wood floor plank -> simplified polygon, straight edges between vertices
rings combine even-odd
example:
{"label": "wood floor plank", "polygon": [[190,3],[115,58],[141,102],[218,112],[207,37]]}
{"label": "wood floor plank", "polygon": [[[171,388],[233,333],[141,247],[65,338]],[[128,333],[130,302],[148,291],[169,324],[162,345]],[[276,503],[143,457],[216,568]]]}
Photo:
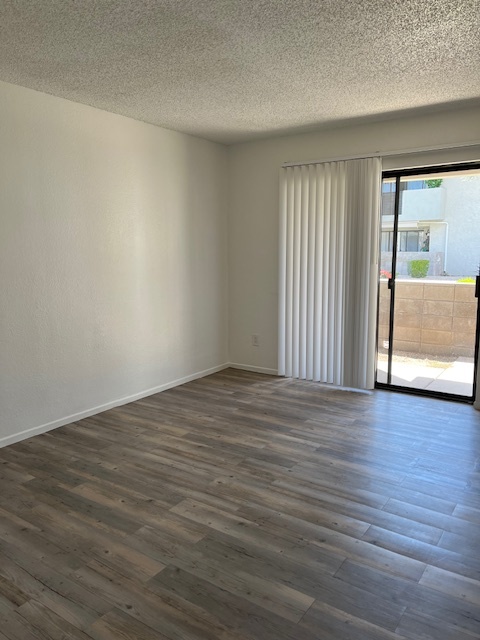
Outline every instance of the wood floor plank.
{"label": "wood floor plank", "polygon": [[219,478],[214,481],[216,490],[219,494],[248,507],[257,507],[264,515],[269,514],[271,521],[274,516],[280,517],[282,515],[301,520],[312,525],[325,526],[359,538],[368,528],[368,522],[361,518],[351,517],[357,515],[345,509],[345,514],[341,512],[341,508],[337,507],[337,499],[341,504],[342,498],[333,499],[334,504],[318,491],[309,495],[302,491],[302,500],[298,498],[292,484],[281,487],[271,486],[267,488],[261,484],[243,479],[231,474],[228,478]]}
{"label": "wood floor plank", "polygon": [[336,574],[337,578],[379,597],[383,597],[388,594],[390,601],[402,606],[406,607],[406,611],[417,612],[426,616],[445,621],[448,624],[453,624],[459,628],[478,635],[480,627],[480,608],[462,598],[460,592],[453,592],[448,589],[441,591],[422,584],[412,584],[411,582],[347,560]]}
{"label": "wood floor plank", "polygon": [[4,614],[0,614],[0,639],[15,640],[48,640],[48,636],[38,629],[33,626],[15,611]]}
{"label": "wood floor plank", "polygon": [[477,538],[478,534],[478,527],[476,523],[471,523],[467,520],[458,517],[454,515],[449,515],[441,514],[423,506],[413,505],[396,499],[390,498],[383,508],[387,512],[404,517],[423,524],[434,527],[440,531],[448,532],[466,537]]}
{"label": "wood floor plank", "polygon": [[442,536],[438,544],[443,549],[454,551],[459,548],[461,548],[463,553],[473,561],[477,566],[480,559],[480,546],[478,533],[462,535],[460,535],[445,531]]}
{"label": "wood floor plank", "polygon": [[[209,612],[230,630],[238,633],[241,638],[246,638],[250,640],[299,640],[299,629],[296,623],[290,621],[261,606],[210,582],[178,567],[168,567],[149,582],[151,587],[156,593],[160,587],[162,593],[167,590],[191,602],[201,609]],[[306,629],[301,632],[301,640],[318,640],[317,634]]]}
{"label": "wood floor plank", "polygon": [[244,566],[232,564],[228,565],[223,558],[219,558],[212,554],[205,554],[200,547],[188,548],[184,545],[180,546],[172,539],[169,545],[165,536],[158,536],[151,530],[144,528],[136,537],[140,548],[144,548],[156,558],[162,560],[192,573],[197,576],[208,580],[217,586],[254,603],[261,603],[261,606],[288,620],[298,622],[313,602],[314,598],[286,584],[276,581],[269,580],[267,576],[260,576],[253,572],[246,571]]}
{"label": "wood floor plank", "polygon": [[313,383],[229,369],[0,449],[0,640],[373,640],[469,640],[480,637],[480,414],[467,405],[378,391],[371,393],[348,392]]}
{"label": "wood floor plank", "polygon": [[444,549],[436,545],[425,543],[401,534],[374,526],[373,526],[364,534],[363,539],[376,546],[391,550],[399,554],[413,558],[421,562],[474,579],[480,579],[480,560],[465,554],[465,549],[461,546],[456,547],[462,549],[461,553]]}
{"label": "wood floor plank", "polygon": [[96,640],[117,640],[120,638],[123,640],[169,640],[169,637],[149,627],[142,622],[119,610],[113,609],[112,611],[98,619],[89,629],[90,637]]}
{"label": "wood floor plank", "polygon": [[32,512],[31,517],[42,526],[43,535],[69,554],[76,555],[84,561],[95,557],[101,559],[105,563],[122,572],[127,576],[133,575],[143,580],[147,580],[165,567],[150,557],[126,544],[124,538],[119,538],[110,530],[105,530],[101,523],[94,523],[83,518],[61,512],[47,505],[38,505]]}
{"label": "wood floor plank", "polygon": [[[370,565],[385,569],[402,576],[418,580],[424,572],[426,565],[421,562],[381,548],[377,548],[363,541],[324,527],[318,527],[318,536],[314,543],[309,545],[308,540],[304,545],[297,541],[298,545],[312,549],[316,545],[320,551],[324,550],[341,557],[356,559]],[[262,527],[255,527],[255,523],[239,518],[238,515],[224,514],[217,510],[205,506],[195,502],[186,500],[171,510],[197,522],[207,523],[213,529],[227,533],[241,540],[254,540],[263,534]],[[273,525],[269,527],[271,539],[282,540],[289,531],[286,527]],[[268,530],[268,520],[263,527]]]}
{"label": "wood floor plank", "polygon": [[[32,566],[31,573],[3,555],[0,566],[0,574],[6,583],[10,583],[16,591],[22,593],[24,600],[19,606],[30,600],[36,600],[51,609],[70,623],[81,630],[86,628],[110,608],[100,597],[96,598],[84,590],[78,588],[69,581],[51,573],[47,567],[41,568],[37,562],[31,561]],[[7,613],[7,617],[16,626],[16,610],[11,614]]]}
{"label": "wood floor plank", "polygon": [[[220,637],[226,640],[240,640],[232,633],[214,616],[188,600],[161,588],[153,589],[134,579],[125,580],[122,575],[95,560],[87,566],[75,573],[76,579],[85,587],[100,593],[114,605],[114,616],[118,621],[118,613],[121,613],[121,625],[117,625],[117,631],[127,636],[141,626],[141,633],[148,633],[143,625],[158,633],[161,638],[166,637],[175,640],[182,638],[193,640],[199,638],[213,638]],[[112,610],[104,616],[109,620],[109,626],[112,626]],[[100,626],[96,622],[91,625],[91,629],[96,630]],[[128,625],[129,618],[136,622]]]}
{"label": "wood floor plank", "polygon": [[53,610],[34,600],[30,600],[17,609],[17,614],[29,624],[31,628],[42,633],[47,638],[51,640],[91,640],[91,636],[82,631],[70,623],[64,618],[56,614]]}
{"label": "wood floor plank", "polygon": [[268,577],[269,580],[291,586],[308,595],[339,608],[345,612],[354,615],[361,613],[363,617],[372,623],[391,630],[395,629],[405,609],[403,606],[397,606],[387,600],[373,596],[336,578],[327,570],[322,572],[316,567],[302,566],[281,554],[269,553],[265,548],[247,544],[238,545],[228,536],[220,534],[205,537],[196,547],[208,557],[213,557],[220,560],[225,569],[235,570],[240,567],[252,574]]}
{"label": "wood floor plank", "polygon": [[334,607],[322,601],[318,601],[312,606],[299,625],[301,629],[310,629],[315,632],[321,628],[321,640],[405,640],[404,636],[373,624],[361,618],[358,618]]}
{"label": "wood floor plank", "polygon": [[476,636],[478,639],[478,634],[473,635],[467,631],[461,629],[457,626],[453,625],[446,621],[415,612],[408,611],[403,617],[397,629],[398,633],[412,640],[418,640],[420,637],[423,640],[436,640],[440,637],[444,640],[473,640]]}
{"label": "wood floor plank", "polygon": [[429,566],[425,571],[419,583],[441,592],[450,594],[454,593],[456,597],[466,601],[480,608],[480,595],[479,580],[475,580],[435,567]]}

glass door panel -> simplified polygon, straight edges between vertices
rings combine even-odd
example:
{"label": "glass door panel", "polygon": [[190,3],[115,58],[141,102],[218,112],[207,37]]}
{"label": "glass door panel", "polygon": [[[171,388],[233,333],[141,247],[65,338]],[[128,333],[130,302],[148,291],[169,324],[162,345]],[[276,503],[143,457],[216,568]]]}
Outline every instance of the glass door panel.
{"label": "glass door panel", "polygon": [[475,351],[477,342],[478,302],[476,295],[476,281],[480,259],[480,168],[464,170],[435,172],[431,169],[424,173],[388,176],[383,180],[379,295],[377,383],[435,394],[472,398],[474,393]]}
{"label": "glass door panel", "polygon": [[394,220],[396,185],[396,178],[382,180],[382,191],[380,243],[380,261],[378,307],[377,344],[377,381],[383,383],[389,383],[389,347],[390,325],[390,312],[392,300],[391,289],[393,270]]}

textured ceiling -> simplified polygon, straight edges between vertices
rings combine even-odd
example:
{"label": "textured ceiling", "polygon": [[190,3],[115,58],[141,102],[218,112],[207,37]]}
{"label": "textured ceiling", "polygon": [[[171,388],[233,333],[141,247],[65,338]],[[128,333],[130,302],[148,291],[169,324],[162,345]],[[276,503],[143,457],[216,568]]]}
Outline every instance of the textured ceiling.
{"label": "textured ceiling", "polygon": [[226,143],[317,127],[337,125],[343,121],[366,117],[384,117],[388,113],[476,100],[480,97],[480,0],[129,0],[0,0],[0,79],[155,124]]}

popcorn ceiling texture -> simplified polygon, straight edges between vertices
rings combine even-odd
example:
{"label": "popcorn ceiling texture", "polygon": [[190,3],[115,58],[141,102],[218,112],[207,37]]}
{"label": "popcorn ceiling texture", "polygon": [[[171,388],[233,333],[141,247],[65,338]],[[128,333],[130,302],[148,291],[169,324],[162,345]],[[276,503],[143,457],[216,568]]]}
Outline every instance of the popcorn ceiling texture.
{"label": "popcorn ceiling texture", "polygon": [[383,0],[63,0],[1,0],[0,5],[0,79],[158,125],[226,143],[323,126],[367,116],[380,117],[391,112],[477,100],[480,94],[480,0],[402,0],[396,3]]}

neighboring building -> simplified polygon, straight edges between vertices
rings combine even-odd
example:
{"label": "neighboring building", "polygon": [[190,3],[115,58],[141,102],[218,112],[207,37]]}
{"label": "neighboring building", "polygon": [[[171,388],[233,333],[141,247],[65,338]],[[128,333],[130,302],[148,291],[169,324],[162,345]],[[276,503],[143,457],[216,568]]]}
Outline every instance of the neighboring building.
{"label": "neighboring building", "polygon": [[[442,178],[441,182],[435,179],[423,180],[402,180],[401,185],[402,190],[400,205],[398,250],[396,271],[398,275],[408,275],[408,261],[416,259],[426,259],[430,261],[428,276],[472,276],[477,274],[480,261],[480,175],[455,175]],[[381,233],[382,269],[390,271],[393,239],[393,216],[395,182],[384,181],[382,199],[382,229]]]}

